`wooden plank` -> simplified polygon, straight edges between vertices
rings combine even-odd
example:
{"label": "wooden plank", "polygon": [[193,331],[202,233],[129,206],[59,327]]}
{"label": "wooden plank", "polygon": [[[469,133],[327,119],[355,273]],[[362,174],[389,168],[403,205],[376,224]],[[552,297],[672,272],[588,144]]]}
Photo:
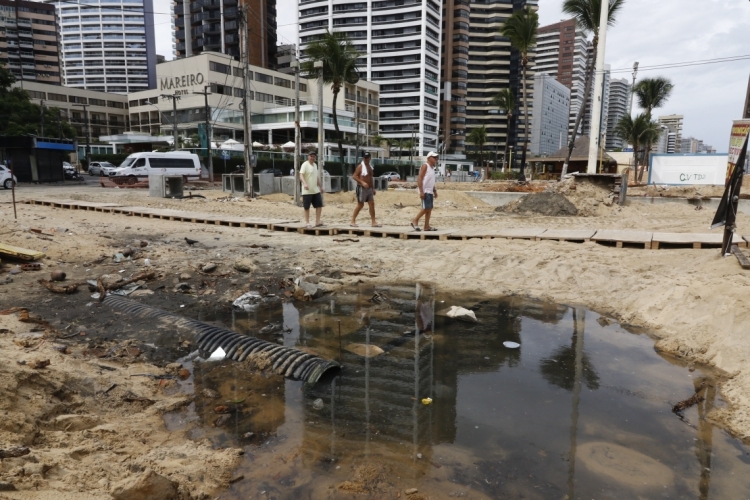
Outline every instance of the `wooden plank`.
{"label": "wooden plank", "polygon": [[4,255],[23,260],[32,261],[41,259],[47,254],[34,250],[27,249],[6,244],[0,243],[0,255]]}
{"label": "wooden plank", "polygon": [[362,234],[365,236],[380,237],[392,237],[402,239],[406,239],[408,234],[414,231],[411,227],[403,226],[386,226],[378,227],[364,226],[364,230]]}
{"label": "wooden plank", "polygon": [[421,239],[419,240],[435,239],[439,240],[443,239],[447,239],[449,235],[450,235],[456,231],[455,229],[442,229],[444,230],[430,231],[410,231],[406,233],[406,239]]}
{"label": "wooden plank", "polygon": [[548,229],[535,238],[538,240],[547,240],[570,241],[579,241],[588,242],[596,232],[596,230],[572,230]]}
{"label": "wooden plank", "polygon": [[631,244],[643,244],[645,249],[650,249],[652,245],[652,239],[653,233],[645,231],[611,230],[597,230],[595,234],[591,239],[597,242],[614,242],[617,248],[622,248],[624,243]]}
{"label": "wooden plank", "polygon": [[736,257],[740,265],[743,269],[750,269],[750,260],[740,248],[736,245],[731,245],[731,251]]}
{"label": "wooden plank", "polygon": [[542,228],[507,228],[496,231],[497,237],[512,239],[535,239],[543,234],[547,230]]}
{"label": "wooden plank", "polygon": [[[652,249],[657,249],[661,247],[673,245],[674,246],[690,246],[697,249],[703,248],[720,247],[722,243],[723,237],[723,233],[668,233],[654,232],[652,238]],[[740,235],[734,234],[732,243],[741,247],[746,246],[746,242]]]}

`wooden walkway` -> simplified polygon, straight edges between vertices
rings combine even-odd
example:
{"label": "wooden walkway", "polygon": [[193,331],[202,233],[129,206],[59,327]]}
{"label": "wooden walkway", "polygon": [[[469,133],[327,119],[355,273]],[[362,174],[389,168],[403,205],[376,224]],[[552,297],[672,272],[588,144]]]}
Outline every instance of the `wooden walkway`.
{"label": "wooden walkway", "polygon": [[[348,235],[387,238],[429,240],[511,239],[524,239],[532,241],[549,240],[563,242],[582,243],[595,242],[620,248],[627,247],[648,249],[673,248],[721,248],[722,233],[678,233],[597,229],[572,230],[537,228],[497,228],[457,230],[447,229],[432,232],[414,231],[410,226],[386,226],[378,228],[367,226],[354,227],[338,224],[309,228],[300,220],[244,217],[144,207],[124,206],[113,203],[101,203],[72,200],[28,199],[22,203],[75,210],[86,210],[165,220],[235,227],[263,229],[320,236]],[[733,244],[743,248],[748,247],[750,236],[734,235]]]}

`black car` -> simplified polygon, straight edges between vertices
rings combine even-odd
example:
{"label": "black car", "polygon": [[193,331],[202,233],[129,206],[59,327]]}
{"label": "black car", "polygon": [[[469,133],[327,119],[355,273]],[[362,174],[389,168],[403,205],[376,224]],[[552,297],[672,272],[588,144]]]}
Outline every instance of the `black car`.
{"label": "black car", "polygon": [[263,174],[273,174],[275,178],[276,177],[282,177],[283,175],[281,170],[279,169],[268,168],[263,170],[258,173]]}

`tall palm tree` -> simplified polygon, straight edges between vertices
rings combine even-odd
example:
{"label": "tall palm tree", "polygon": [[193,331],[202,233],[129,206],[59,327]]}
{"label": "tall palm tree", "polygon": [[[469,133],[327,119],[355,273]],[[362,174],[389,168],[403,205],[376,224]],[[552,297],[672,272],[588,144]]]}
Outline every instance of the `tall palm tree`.
{"label": "tall palm tree", "polygon": [[529,7],[524,9],[515,11],[506,21],[500,29],[500,33],[509,39],[511,46],[520,52],[521,56],[522,80],[522,96],[524,108],[524,143],[522,151],[521,172],[520,179],[525,180],[524,171],[526,160],[526,151],[528,146],[529,126],[530,117],[528,113],[528,98],[526,90],[526,72],[528,64],[528,56],[530,51],[535,47],[537,40],[538,24],[538,14]]}
{"label": "tall palm tree", "polygon": [[[484,146],[487,141],[487,131],[485,125],[471,130],[466,140],[475,145],[479,150],[480,165],[482,168],[486,168],[483,159],[483,150]],[[489,171],[485,171],[485,179],[488,178]]]}
{"label": "tall palm tree", "polygon": [[639,181],[644,172],[642,168],[639,177],[638,162],[638,155],[642,148],[650,148],[650,144],[658,139],[661,131],[658,123],[651,120],[651,116],[644,112],[633,118],[627,114],[619,121],[615,129],[616,135],[622,139],[633,145],[634,154],[633,159],[635,174],[634,179]]}
{"label": "tall palm tree", "polygon": [[[359,80],[359,74],[357,66],[357,60],[360,54],[355,48],[346,34],[339,32],[332,33],[327,30],[324,34],[306,48],[305,53],[308,60],[302,64],[302,69],[308,78],[315,80],[318,76],[318,70],[313,66],[316,61],[323,61],[323,83],[331,85],[333,96],[332,113],[342,167],[345,177],[349,173],[344,161],[344,150],[337,117],[337,97],[344,84],[356,84]],[[348,182],[343,182],[344,189],[348,191]],[[317,104],[322,107],[322,102]]]}
{"label": "tall palm tree", "polygon": [[384,144],[385,142],[387,147],[391,139],[389,139],[380,135],[376,135],[371,137],[371,142],[374,147],[382,147],[383,142]]}
{"label": "tall palm tree", "polygon": [[[674,86],[669,79],[662,77],[643,79],[634,86],[633,91],[634,97],[637,98],[639,106],[645,111],[650,121],[653,109],[661,107],[664,105],[671,94]],[[644,151],[644,167],[649,162],[648,157],[653,143],[649,143]]]}
{"label": "tall palm tree", "polygon": [[512,89],[509,87],[500,91],[492,100],[492,104],[496,106],[501,110],[505,112],[507,116],[506,140],[503,165],[503,171],[506,170],[508,163],[511,124],[516,104],[516,99]]}
{"label": "tall palm tree", "polygon": [[[602,0],[565,0],[562,9],[564,13],[572,15],[575,19],[578,27],[587,34],[592,33],[593,37],[591,54],[587,61],[583,100],[578,110],[574,127],[571,133],[568,150],[561,177],[566,175],[569,162],[573,151],[576,138],[585,110],[591,90],[594,69],[598,51],[599,33],[599,24],[601,13]],[[613,26],[618,12],[622,7],[625,0],[608,0],[609,4],[608,17],[608,25]]]}

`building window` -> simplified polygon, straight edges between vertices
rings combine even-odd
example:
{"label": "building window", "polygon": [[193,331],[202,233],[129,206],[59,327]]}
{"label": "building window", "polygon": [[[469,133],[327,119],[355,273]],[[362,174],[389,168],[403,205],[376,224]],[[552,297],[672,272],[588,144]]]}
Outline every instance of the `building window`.
{"label": "building window", "polygon": [[209,69],[215,72],[230,75],[232,74],[231,67],[228,65],[223,64],[212,61],[210,61],[209,65]]}
{"label": "building window", "polygon": [[36,99],[45,99],[45,92],[33,91],[27,91],[27,92],[31,98]]}
{"label": "building window", "polygon": [[273,84],[273,77],[260,73],[256,72],[255,76],[255,80],[259,82],[270,84]]}

